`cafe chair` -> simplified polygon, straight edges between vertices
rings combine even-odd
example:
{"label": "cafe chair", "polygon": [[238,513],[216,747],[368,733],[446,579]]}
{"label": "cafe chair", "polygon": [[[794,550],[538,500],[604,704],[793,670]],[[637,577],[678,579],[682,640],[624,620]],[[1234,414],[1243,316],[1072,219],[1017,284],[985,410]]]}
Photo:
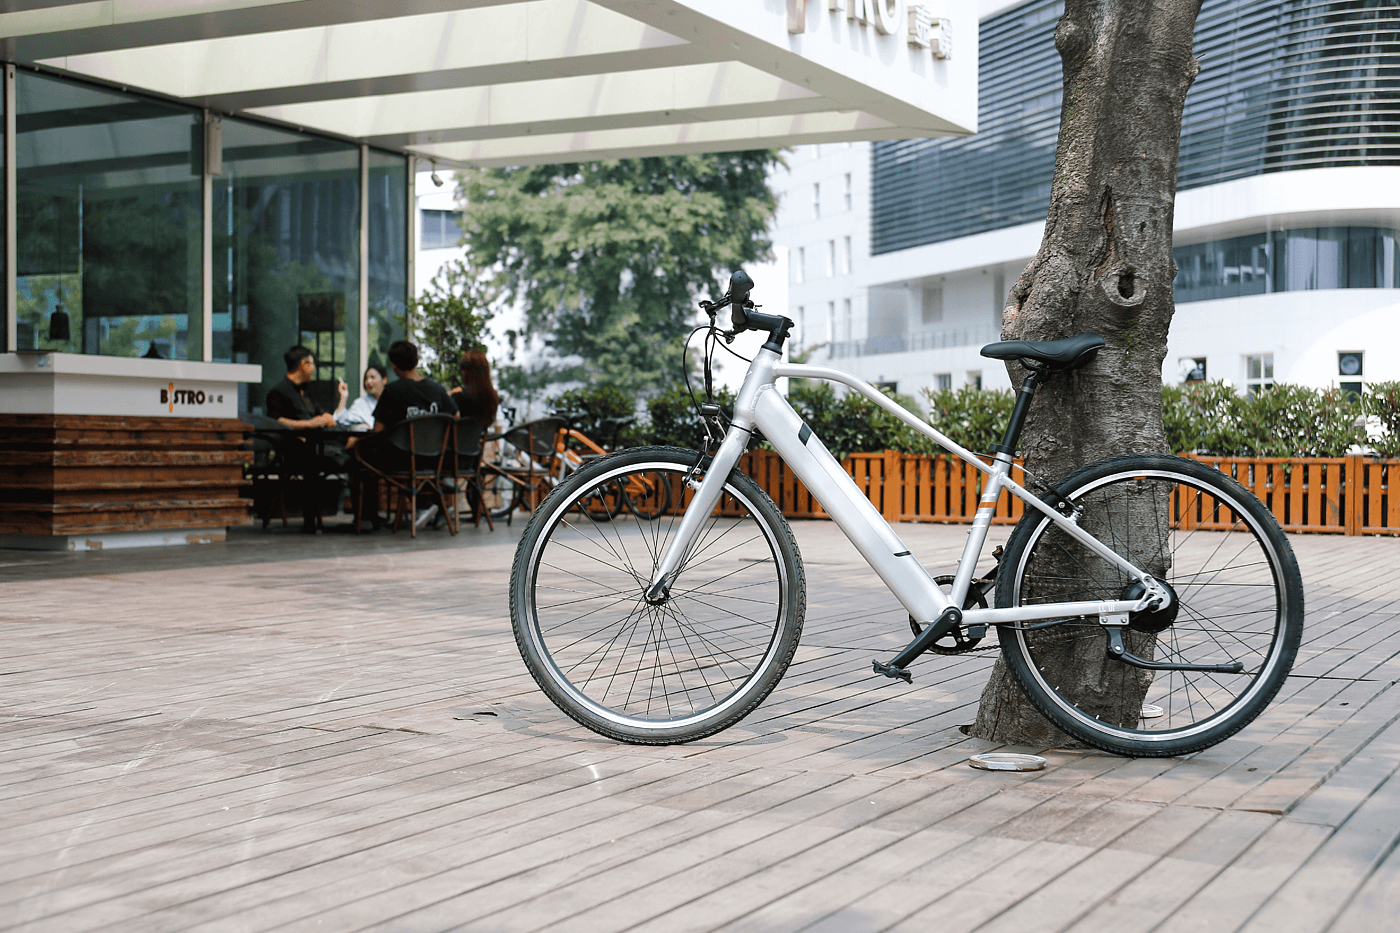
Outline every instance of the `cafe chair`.
{"label": "cafe chair", "polygon": [[[540,503],[532,500],[548,487],[545,477],[558,475],[558,434],[568,425],[564,418],[546,417],[522,423],[497,434],[486,437],[486,441],[502,440],[515,449],[520,466],[515,468],[494,469],[508,478],[517,489],[516,499],[523,495],[531,498],[527,505],[531,511]],[[507,514],[507,524],[511,523],[513,511]]]}
{"label": "cafe chair", "polygon": [[[454,442],[448,457],[448,465],[443,478],[443,484],[453,498],[455,511],[458,494],[464,495],[471,505],[474,526],[479,527],[481,517],[484,512],[490,530],[494,532],[494,525],[489,509],[485,507],[484,490],[480,471],[484,429],[479,422],[461,419],[455,423],[453,432]],[[456,519],[460,527],[460,513]]]}
{"label": "cafe chair", "polygon": [[[446,504],[443,482],[443,469],[455,419],[446,414],[428,414],[405,419],[382,433],[363,438],[353,449],[361,488],[356,500],[355,531],[359,534],[366,503],[375,500],[364,493],[365,482],[383,482],[394,504],[394,530],[397,531],[407,508],[411,536],[416,537],[416,518],[420,496]],[[445,508],[449,532],[455,535],[457,530],[455,509]]]}
{"label": "cafe chair", "polygon": [[285,445],[295,440],[292,431],[275,419],[252,413],[241,416],[243,421],[252,429],[249,441],[254,456],[246,474],[252,485],[251,492],[254,512],[261,521],[263,530],[267,530],[275,510],[280,515],[283,527],[287,526],[287,503],[295,500],[293,483],[299,480],[290,469]]}

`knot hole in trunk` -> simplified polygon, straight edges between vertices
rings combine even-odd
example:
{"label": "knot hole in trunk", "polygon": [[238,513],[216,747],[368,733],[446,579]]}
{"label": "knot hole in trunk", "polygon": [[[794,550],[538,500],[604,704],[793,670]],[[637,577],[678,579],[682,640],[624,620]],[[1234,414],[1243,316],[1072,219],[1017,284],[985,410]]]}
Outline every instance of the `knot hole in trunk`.
{"label": "knot hole in trunk", "polygon": [[1121,307],[1135,307],[1143,303],[1146,292],[1145,283],[1132,267],[1124,267],[1109,271],[1099,279],[1099,285],[1110,301]]}

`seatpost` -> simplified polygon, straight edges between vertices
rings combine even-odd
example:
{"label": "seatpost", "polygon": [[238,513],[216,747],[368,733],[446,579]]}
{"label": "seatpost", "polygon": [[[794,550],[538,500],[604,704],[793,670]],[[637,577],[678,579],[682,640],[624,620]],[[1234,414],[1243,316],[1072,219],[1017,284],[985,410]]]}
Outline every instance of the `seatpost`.
{"label": "seatpost", "polygon": [[990,445],[993,453],[1005,453],[1012,457],[1016,454],[1018,441],[1038,383],[1045,374],[1045,370],[1038,367],[1032,367],[1020,390],[1002,443]]}

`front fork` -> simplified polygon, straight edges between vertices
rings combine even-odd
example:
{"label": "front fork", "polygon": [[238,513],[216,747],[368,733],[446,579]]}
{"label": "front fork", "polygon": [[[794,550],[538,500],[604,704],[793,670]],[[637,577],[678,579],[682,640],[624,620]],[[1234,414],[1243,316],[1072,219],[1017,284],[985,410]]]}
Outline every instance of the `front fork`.
{"label": "front fork", "polygon": [[[731,427],[707,467],[702,460],[686,479],[687,484],[694,484],[699,479],[694,500],[685,508],[681,522],[655,569],[651,584],[644,597],[653,604],[664,603],[669,596],[670,587],[680,572],[703,522],[711,516],[723,492],[726,481],[746,449],[750,436],[748,431],[738,427]],[[698,470],[705,467],[703,475],[698,475]]]}

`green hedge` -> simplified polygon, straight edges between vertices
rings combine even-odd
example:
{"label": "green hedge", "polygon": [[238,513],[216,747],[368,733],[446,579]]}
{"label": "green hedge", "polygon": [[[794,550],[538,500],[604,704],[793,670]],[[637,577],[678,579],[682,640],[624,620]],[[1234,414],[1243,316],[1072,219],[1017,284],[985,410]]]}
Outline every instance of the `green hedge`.
{"label": "green hedge", "polygon": [[[1335,389],[1318,390],[1284,383],[1252,396],[1242,395],[1221,381],[1162,387],[1164,425],[1171,451],[1221,456],[1338,457],[1359,446],[1385,457],[1400,457],[1400,381],[1370,384],[1359,399]],[[830,384],[794,380],[790,395],[790,403],[838,458],[854,452],[873,452],[888,449],[927,454],[940,452],[934,443],[855,392],[838,396]],[[984,452],[1001,439],[1015,399],[1012,391],[966,388],[923,392],[928,422],[958,444],[974,452]],[[697,448],[705,437],[685,388],[673,388],[647,401],[648,420],[622,439],[628,444],[663,444]],[[555,409],[587,409],[598,419],[625,416],[635,410],[632,398],[617,389],[574,389],[552,400]],[[912,397],[889,394],[898,404],[919,415],[919,409]],[[1384,432],[1368,441],[1365,424],[1367,417]],[[726,410],[732,408],[733,394],[721,389],[718,400]]]}

